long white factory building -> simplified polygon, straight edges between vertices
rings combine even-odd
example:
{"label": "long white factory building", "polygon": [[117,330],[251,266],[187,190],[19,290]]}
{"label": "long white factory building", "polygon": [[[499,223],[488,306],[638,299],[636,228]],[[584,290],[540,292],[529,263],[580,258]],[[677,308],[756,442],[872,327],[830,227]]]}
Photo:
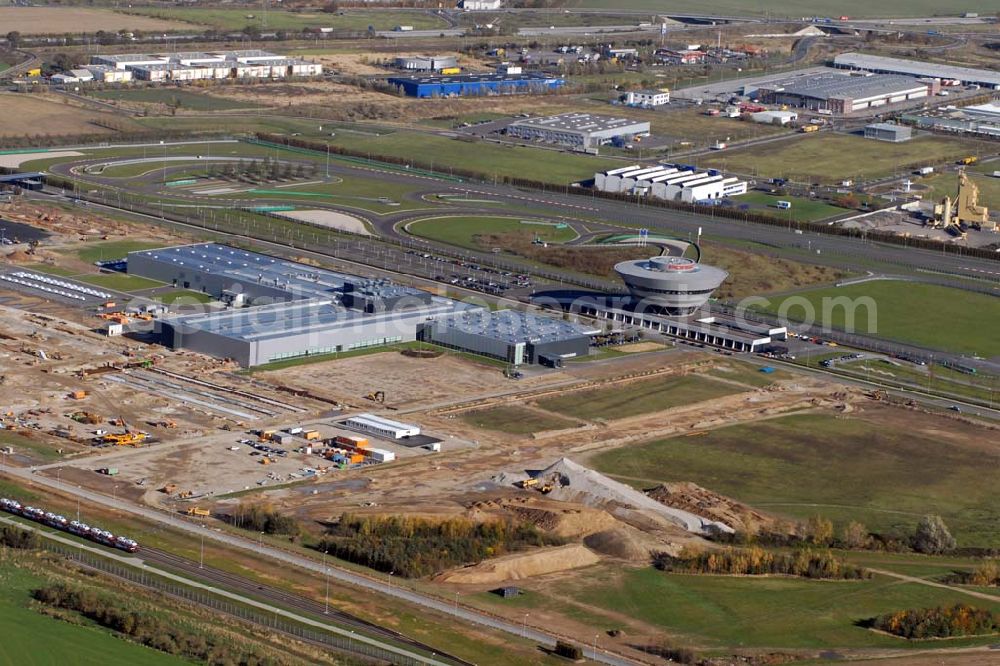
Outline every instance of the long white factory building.
{"label": "long white factory building", "polygon": [[715,170],[698,171],[691,166],[659,164],[654,166],[644,166],[634,165],[596,173],[594,180],[595,189],[606,192],[636,194],[667,200],[678,200],[690,203],[714,200],[744,194],[748,191],[748,183],[732,176],[726,176]]}
{"label": "long white factory building", "polygon": [[161,82],[230,79],[277,79],[302,76],[317,76],[323,74],[323,65],[260,50],[239,50],[235,51],[193,52],[158,54],[138,54],[96,55],[91,57],[91,64],[86,67],[96,81],[120,83],[134,81]]}

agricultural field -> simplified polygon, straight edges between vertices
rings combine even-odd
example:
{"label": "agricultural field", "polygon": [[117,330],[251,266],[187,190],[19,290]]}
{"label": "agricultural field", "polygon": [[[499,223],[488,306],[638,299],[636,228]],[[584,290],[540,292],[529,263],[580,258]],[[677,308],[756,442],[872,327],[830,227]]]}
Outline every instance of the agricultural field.
{"label": "agricultural field", "polygon": [[448,23],[428,13],[415,11],[362,11],[347,10],[336,13],[303,13],[270,10],[265,12],[254,9],[150,8],[134,8],[126,11],[127,15],[153,17],[175,23],[179,22],[207,26],[221,30],[240,30],[248,25],[271,30],[299,30],[309,27],[330,27],[341,30],[366,31],[370,25],[377,30],[391,30],[398,25],[409,25],[417,29],[448,28]]}
{"label": "agricultural field", "polygon": [[[842,306],[832,307],[833,301],[824,299],[848,299],[853,309],[853,329],[860,333],[876,333],[883,338],[916,344],[920,346],[988,357],[1000,355],[1000,339],[994,334],[1000,325],[1000,311],[993,296],[927,284],[885,280],[801,292],[771,300],[764,308],[775,313],[784,311],[791,320],[800,319],[807,315],[806,306],[813,311],[815,321],[837,328],[847,328],[848,310]],[[829,321],[823,321],[824,301],[829,305]]]}
{"label": "agricultural field", "polygon": [[[823,17],[846,15],[856,18],[948,16],[959,16],[967,7],[959,7],[947,0],[889,0],[883,3],[875,4],[858,0],[846,0],[837,4],[834,12],[825,0],[799,0],[794,5],[778,0],[766,0],[762,2],[748,3],[743,0],[720,0],[712,4],[712,14],[738,16],[779,16],[795,18],[816,16]],[[566,6],[591,9],[663,11],[663,0],[572,0]],[[675,0],[670,3],[670,10],[679,13],[705,13],[705,4],[696,0]],[[982,12],[997,11],[998,7],[994,0],[985,0],[977,4],[970,5],[968,9]]]}
{"label": "agricultural field", "polygon": [[667,481],[688,480],[772,513],[802,519],[821,513],[839,526],[856,519],[873,531],[909,534],[921,516],[931,512],[942,516],[961,546],[1000,547],[1000,502],[983,470],[1000,465],[1000,455],[983,429],[960,423],[950,424],[946,433],[937,417],[887,408],[876,408],[857,416],[801,414],[718,429],[698,437],[677,437],[600,453],[589,462],[599,470],[641,488]]}
{"label": "agricultural field", "polygon": [[556,397],[539,400],[538,406],[546,410],[572,418],[584,420],[616,420],[709,400],[740,392],[745,389],[701,376],[690,375],[679,377],[667,377],[634,382],[626,385],[572,392]]}
{"label": "agricultural field", "polygon": [[924,135],[907,142],[897,144],[876,141],[853,135],[823,132],[818,135],[805,135],[785,141],[779,141],[756,146],[752,148],[721,151],[697,161],[698,166],[716,168],[726,171],[762,177],[783,177],[798,182],[836,183],[844,179],[865,180],[888,175],[920,165],[953,161],[963,156],[983,154],[994,151],[984,143],[968,139]]}
{"label": "agricultural field", "polygon": [[538,220],[503,217],[456,217],[426,218],[406,225],[406,230],[414,235],[431,240],[456,246],[476,250],[490,249],[477,240],[483,235],[506,235],[513,234],[525,236],[530,240],[536,237],[546,242],[555,243],[565,243],[577,237],[576,232],[568,225]]}
{"label": "agricultural field", "polygon": [[579,424],[574,421],[554,415],[515,405],[505,405],[485,410],[465,413],[461,417],[464,422],[476,428],[497,431],[515,435],[529,435],[536,432],[569,428]]}
{"label": "agricultural field", "polygon": [[131,122],[109,113],[101,113],[87,110],[42,96],[11,93],[0,93],[0,106],[4,113],[4,121],[0,126],[0,138],[27,135],[48,135],[52,136],[78,134],[111,134],[115,132],[99,125],[93,121],[113,122],[125,128],[134,126]]}
{"label": "agricultural field", "polygon": [[136,15],[131,16],[104,9],[98,9],[74,7],[6,7],[0,7],[0,25],[4,34],[11,31],[16,31],[25,35],[44,34],[61,35],[71,33],[95,33],[99,31],[115,32],[120,30],[165,32],[188,28],[185,24],[175,21]]}
{"label": "agricultural field", "polygon": [[262,104],[253,104],[237,100],[215,97],[208,94],[170,87],[153,87],[141,89],[106,90],[90,92],[89,96],[105,101],[133,102],[155,104],[161,104],[181,110],[208,111],[255,108],[259,108]]}

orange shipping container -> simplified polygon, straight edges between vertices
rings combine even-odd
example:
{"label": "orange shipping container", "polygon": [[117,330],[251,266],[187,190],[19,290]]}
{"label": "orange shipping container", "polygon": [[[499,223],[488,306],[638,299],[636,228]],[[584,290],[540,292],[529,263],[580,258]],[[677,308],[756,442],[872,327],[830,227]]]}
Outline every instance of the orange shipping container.
{"label": "orange shipping container", "polygon": [[364,454],[353,454],[350,459],[351,463],[355,464],[364,462],[365,458]]}
{"label": "orange shipping container", "polygon": [[368,441],[365,437],[353,436],[336,436],[336,442],[340,444],[360,449],[369,447]]}

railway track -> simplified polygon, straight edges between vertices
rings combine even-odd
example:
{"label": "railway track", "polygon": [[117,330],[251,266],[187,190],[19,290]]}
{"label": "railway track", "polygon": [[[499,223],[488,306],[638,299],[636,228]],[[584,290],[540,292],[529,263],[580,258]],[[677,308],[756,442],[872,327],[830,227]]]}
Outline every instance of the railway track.
{"label": "railway track", "polygon": [[324,604],[269,586],[259,585],[240,576],[207,566],[202,567],[196,562],[161,550],[144,547],[141,552],[142,559],[219,585],[233,591],[264,600],[288,609],[309,615],[316,619],[331,621],[345,627],[356,629],[367,635],[389,640],[412,649],[435,654],[440,658],[451,662],[457,666],[473,666],[471,663],[381,626],[377,625],[335,608],[326,609]]}

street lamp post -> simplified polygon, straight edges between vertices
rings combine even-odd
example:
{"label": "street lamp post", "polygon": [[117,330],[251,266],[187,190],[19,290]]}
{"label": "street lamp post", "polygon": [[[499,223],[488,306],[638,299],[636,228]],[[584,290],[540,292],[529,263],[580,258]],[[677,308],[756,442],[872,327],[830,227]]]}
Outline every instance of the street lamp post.
{"label": "street lamp post", "polygon": [[324,561],[325,583],[325,591],[324,614],[329,614],[329,568],[327,564],[327,559],[328,551],[324,550],[323,552],[324,556],[323,563]]}
{"label": "street lamp post", "polygon": [[526,613],[523,615],[522,628],[522,637],[526,639],[526,622],[529,615],[530,614]]}

